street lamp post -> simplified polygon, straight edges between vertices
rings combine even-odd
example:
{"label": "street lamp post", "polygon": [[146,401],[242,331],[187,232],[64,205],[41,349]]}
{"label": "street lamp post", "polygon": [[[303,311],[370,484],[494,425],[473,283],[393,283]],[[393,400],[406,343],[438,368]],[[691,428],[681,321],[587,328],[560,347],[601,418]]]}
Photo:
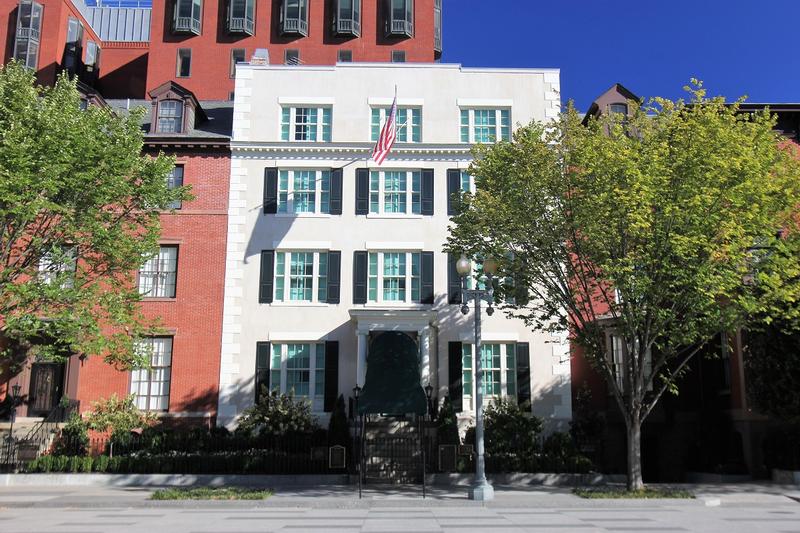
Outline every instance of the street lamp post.
{"label": "street lamp post", "polygon": [[487,301],[487,313],[490,317],[494,313],[493,304],[494,293],[492,281],[497,269],[497,262],[491,258],[485,259],[483,263],[483,271],[486,276],[486,289],[467,289],[467,277],[472,273],[472,264],[463,254],[456,263],[456,269],[462,280],[462,303],[461,312],[466,315],[469,311],[468,302],[472,299],[475,311],[474,318],[474,339],[475,383],[475,409],[476,423],[475,427],[476,451],[476,469],[473,484],[469,491],[469,498],[478,501],[486,501],[494,499],[494,489],[487,479],[485,473],[484,442],[483,372],[481,350],[481,301]]}
{"label": "street lamp post", "polygon": [[359,499],[362,499],[362,477],[363,455],[362,445],[363,443],[363,420],[359,415],[358,407],[359,398],[362,388],[357,384],[353,389],[355,413],[356,428],[357,444],[356,449],[358,450],[357,455],[357,467],[356,471],[358,476],[358,485]]}

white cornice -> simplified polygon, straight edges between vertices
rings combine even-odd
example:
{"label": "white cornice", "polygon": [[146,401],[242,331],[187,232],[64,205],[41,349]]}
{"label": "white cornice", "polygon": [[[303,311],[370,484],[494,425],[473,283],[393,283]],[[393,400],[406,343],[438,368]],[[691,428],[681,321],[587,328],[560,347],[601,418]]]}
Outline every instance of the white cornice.
{"label": "white cornice", "polygon": [[[231,142],[231,149],[233,153],[264,152],[305,155],[310,154],[356,154],[363,155],[365,159],[369,159],[373,148],[373,143],[346,144],[324,144],[270,143],[240,142]],[[424,155],[428,156],[443,155],[457,155],[471,157],[471,145],[455,144],[451,145],[411,145],[403,146],[395,145],[392,149],[392,155]]]}

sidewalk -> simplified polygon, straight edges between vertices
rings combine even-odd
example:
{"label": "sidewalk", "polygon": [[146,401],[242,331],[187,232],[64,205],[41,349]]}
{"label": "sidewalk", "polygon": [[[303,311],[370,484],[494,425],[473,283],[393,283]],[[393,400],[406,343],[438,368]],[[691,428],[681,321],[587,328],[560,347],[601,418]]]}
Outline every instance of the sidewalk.
{"label": "sidewalk", "polygon": [[669,506],[676,507],[783,505],[800,507],[800,490],[795,486],[754,483],[729,485],[669,485],[692,491],[697,499],[643,500],[586,500],[573,495],[568,487],[510,487],[496,486],[496,499],[484,504],[468,500],[464,487],[428,487],[427,499],[422,499],[421,486],[369,486],[364,488],[359,500],[357,487],[338,485],[315,487],[274,487],[275,495],[263,501],[149,501],[153,488],[24,486],[0,487],[0,508],[71,508],[82,509],[175,507],[180,508],[265,508],[280,507],[329,509],[343,508],[467,506],[482,506],[504,508],[600,508]]}

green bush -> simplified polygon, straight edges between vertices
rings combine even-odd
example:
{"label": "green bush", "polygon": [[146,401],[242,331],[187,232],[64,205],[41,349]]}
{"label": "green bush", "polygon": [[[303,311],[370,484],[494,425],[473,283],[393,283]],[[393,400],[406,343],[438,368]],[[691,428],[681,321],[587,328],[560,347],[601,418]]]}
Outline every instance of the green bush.
{"label": "green bush", "polygon": [[61,430],[54,444],[53,455],[85,455],[88,451],[89,442],[88,425],[78,412],[71,413],[67,422]]}
{"label": "green bush", "polygon": [[446,396],[437,414],[436,421],[436,426],[437,440],[440,445],[461,445],[456,414],[450,399]]}
{"label": "green bush", "polygon": [[316,421],[311,412],[311,404],[305,400],[295,400],[293,396],[272,391],[268,394],[261,394],[257,403],[244,411],[236,432],[246,435],[264,435],[281,436],[293,433],[312,433],[316,427]]}
{"label": "green bush", "polygon": [[328,446],[339,445],[344,446],[349,450],[351,446],[351,438],[349,426],[345,409],[344,397],[340,394],[335,403],[333,411],[331,414],[328,430]]}
{"label": "green bush", "polygon": [[[494,400],[486,407],[484,416],[485,436],[485,453],[492,458],[487,460],[487,467],[494,471],[505,472],[530,472],[537,471],[538,437],[542,429],[543,423],[541,419],[530,415],[524,412],[513,398],[499,398]],[[474,426],[467,431],[466,442],[474,445],[475,441]]]}

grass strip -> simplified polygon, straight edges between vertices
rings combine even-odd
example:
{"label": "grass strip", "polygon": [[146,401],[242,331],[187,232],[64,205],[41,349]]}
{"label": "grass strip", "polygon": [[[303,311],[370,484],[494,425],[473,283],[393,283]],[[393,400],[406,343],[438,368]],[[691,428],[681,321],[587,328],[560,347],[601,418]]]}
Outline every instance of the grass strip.
{"label": "grass strip", "polygon": [[656,499],[660,498],[675,499],[693,499],[694,495],[689,491],[680,489],[666,488],[647,487],[639,491],[630,491],[623,488],[617,488],[601,487],[599,488],[579,488],[573,489],[573,493],[582,498],[591,499]]}
{"label": "grass strip", "polygon": [[238,487],[198,487],[186,488],[181,487],[177,488],[169,488],[156,490],[150,497],[151,500],[262,500],[267,498],[273,494],[273,491],[269,489],[257,489]]}

